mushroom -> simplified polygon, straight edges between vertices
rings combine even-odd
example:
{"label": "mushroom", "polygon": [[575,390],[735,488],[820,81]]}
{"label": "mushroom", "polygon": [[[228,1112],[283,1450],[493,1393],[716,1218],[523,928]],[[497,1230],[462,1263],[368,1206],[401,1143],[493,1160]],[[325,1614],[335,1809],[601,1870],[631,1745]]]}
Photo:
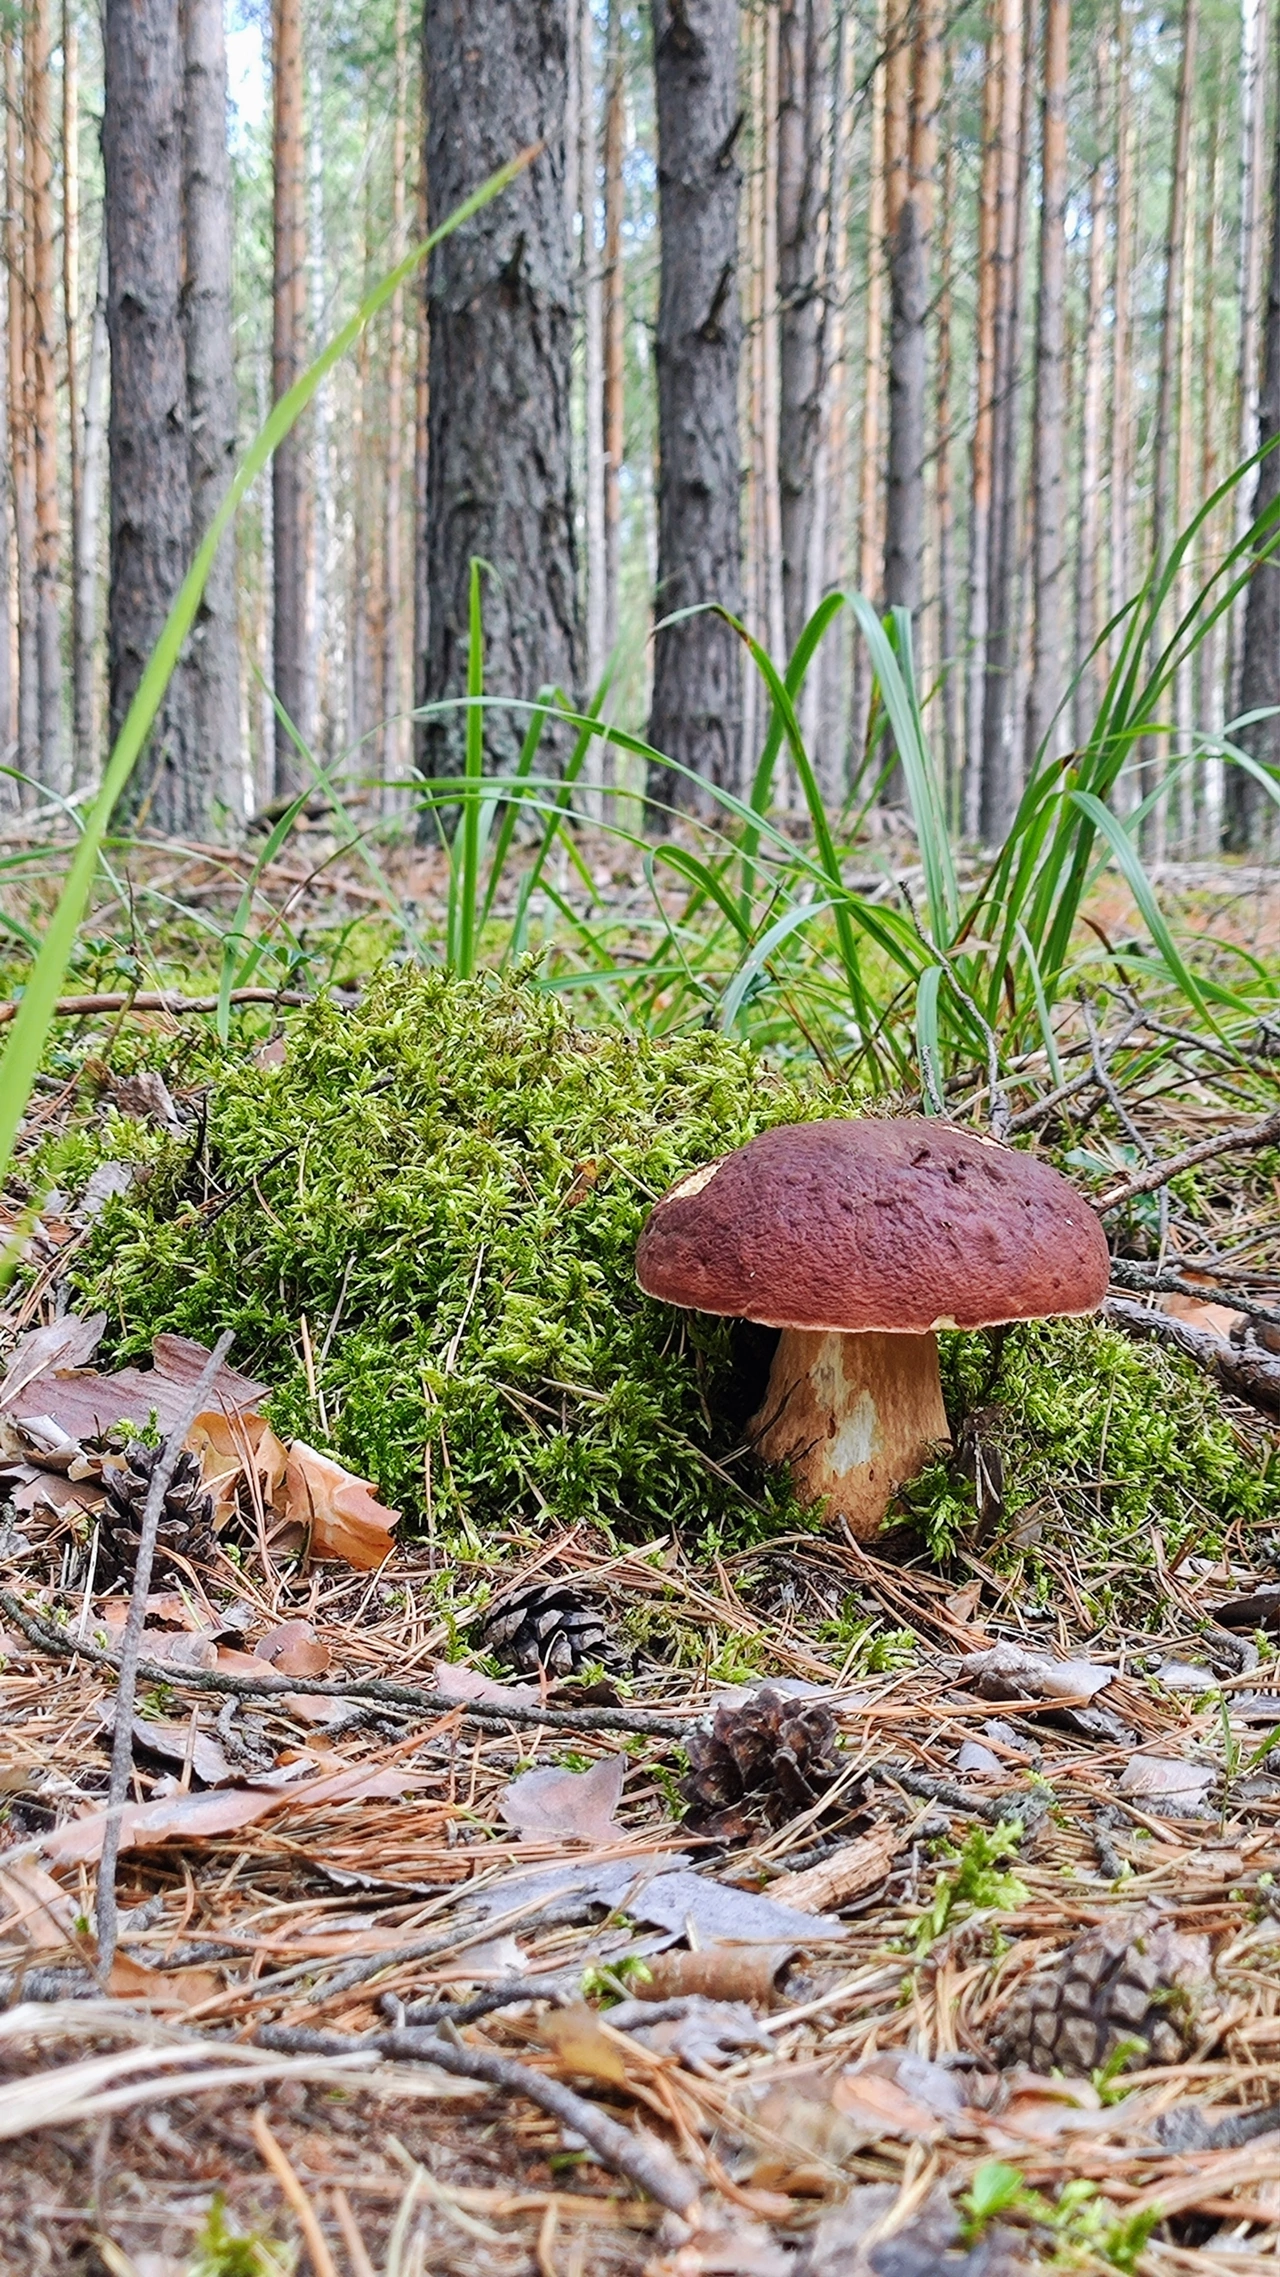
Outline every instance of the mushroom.
{"label": "mushroom", "polygon": [[681,1180],[653,1210],[638,1242],[637,1277],[645,1293],[681,1307],[751,1320],[781,1329],[764,1403],[749,1428],[764,1460],[789,1464],[796,1491],[808,1502],[824,1500],[861,1540],[876,1534],[896,1488],[915,1475],[949,1433],[939,1378],[936,1330],[986,1328],[1019,1320],[1091,1314],[1100,1306],[1109,1281],[1109,1251],[1100,1223],[1084,1197],[1053,1169],[1032,1157],[933,1119],[823,1121],[775,1128]]}

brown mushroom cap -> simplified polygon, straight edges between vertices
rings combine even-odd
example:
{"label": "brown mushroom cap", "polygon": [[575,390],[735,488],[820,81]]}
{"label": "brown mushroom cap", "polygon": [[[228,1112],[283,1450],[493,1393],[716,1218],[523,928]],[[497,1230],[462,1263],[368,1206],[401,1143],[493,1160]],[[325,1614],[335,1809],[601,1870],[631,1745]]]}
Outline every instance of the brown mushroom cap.
{"label": "brown mushroom cap", "polygon": [[1024,1319],[1092,1313],[1109,1285],[1109,1256],[1101,1225],[1085,1198],[1058,1173],[1040,1161],[934,1119],[830,1120],[771,1129],[728,1157],[683,1179],[650,1215],[639,1241],[636,1272],[643,1291],[674,1305],[789,1328],[920,1334],[937,1327],[979,1328]]}

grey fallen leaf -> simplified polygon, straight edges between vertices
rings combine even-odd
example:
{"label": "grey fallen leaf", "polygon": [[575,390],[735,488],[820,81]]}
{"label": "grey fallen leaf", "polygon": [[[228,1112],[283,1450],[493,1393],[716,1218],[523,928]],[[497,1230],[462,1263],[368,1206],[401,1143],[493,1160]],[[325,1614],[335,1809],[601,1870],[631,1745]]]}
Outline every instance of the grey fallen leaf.
{"label": "grey fallen leaf", "polygon": [[788,1698],[801,1700],[827,1698],[832,1696],[832,1686],[789,1677],[763,1677],[747,1683],[715,1688],[708,1695],[706,1704],[708,1711],[722,1707],[737,1707],[756,1697],[761,1691],[767,1689]]}
{"label": "grey fallen leaf", "polygon": [[135,1182],[137,1174],[136,1165],[109,1160],[98,1164],[90,1174],[73,1216],[76,1223],[90,1226],[100,1217],[110,1200],[128,1192]]}
{"label": "grey fallen leaf", "polygon": [[1215,1775],[1211,1767],[1190,1763],[1182,1759],[1139,1754],[1131,1759],[1118,1781],[1116,1790],[1119,1794],[1133,1798],[1170,1796],[1186,1799],[1197,1799],[1212,1785]]}
{"label": "grey fallen leaf", "polygon": [[1198,1694],[1217,1689],[1218,1680],[1210,1669],[1200,1666],[1171,1660],[1161,1664],[1155,1671],[1156,1679],[1164,1689],[1179,1693]]}
{"label": "grey fallen leaf", "polygon": [[956,1768],[962,1774],[985,1776],[999,1776],[1006,1768],[992,1751],[975,1740],[968,1739],[962,1744],[957,1757]]}
{"label": "grey fallen leaf", "polygon": [[1031,2277],[1042,2266],[1024,2237],[996,2224],[967,2252],[959,2245],[960,2215],[943,2185],[937,2185],[907,2223],[886,2236],[881,2233],[891,2224],[900,2194],[896,2184],[856,2186],[840,2204],[824,2214],[796,2265],[795,2277]]}
{"label": "grey fallen leaf", "polygon": [[108,1316],[103,1312],[86,1319],[70,1313],[21,1337],[15,1347],[0,1387],[0,1409],[10,1406],[14,1399],[38,1378],[47,1373],[83,1367],[92,1356],[105,1331]]}
{"label": "grey fallen leaf", "polygon": [[701,1947],[720,1940],[741,1943],[802,1946],[843,1938],[851,1934],[846,1924],[713,1881],[690,1869],[658,1874],[626,1907],[640,1921],[683,1935],[690,1924]]}
{"label": "grey fallen leaf", "polygon": [[499,1813],[506,1825],[531,1838],[570,1839],[600,1846],[618,1838],[623,1831],[616,1818],[625,1776],[626,1760],[620,1753],[603,1757],[583,1773],[555,1768],[528,1772],[510,1782],[499,1801]]}
{"label": "grey fallen leaf", "polygon": [[[134,1746],[162,1760],[184,1766],[190,1749],[192,1775],[206,1788],[230,1784],[237,1776],[216,1739],[198,1728],[192,1743],[188,1723],[184,1721],[161,1721],[135,1716],[133,1720]],[[114,1707],[109,1704],[103,1709],[100,1728],[109,1736],[114,1730]]]}
{"label": "grey fallen leaf", "polygon": [[622,1909],[633,1912],[636,1895],[655,1876],[691,1865],[688,1853],[639,1850],[619,1860],[568,1862],[519,1874],[508,1874],[465,1897],[465,1911],[487,1917],[570,1898],[600,1905],[610,1912]]}
{"label": "grey fallen leaf", "polygon": [[[737,2050],[748,2047],[768,2049],[773,2045],[745,2002],[716,2001],[697,1994],[660,2007],[680,2010],[679,2014],[649,2012],[653,2020],[634,2023],[628,2027],[631,2036],[658,2053],[672,2053],[690,2069],[711,2068],[732,2061]],[[615,2024],[615,2015],[608,2011],[606,2021]]]}
{"label": "grey fallen leaf", "polygon": [[1010,1749],[1032,1761],[1040,1761],[1041,1750],[1035,1741],[1027,1735],[1019,1732],[1004,1719],[992,1718],[984,1722],[982,1729],[984,1737],[993,1743]]}
{"label": "grey fallen leaf", "polygon": [[542,1695],[536,1687],[508,1684],[487,1676],[461,1662],[452,1663],[433,1660],[428,1664],[432,1687],[447,1699],[459,1701],[519,1702],[537,1706],[541,1704]]}
{"label": "grey fallen leaf", "polygon": [[702,2228],[673,2250],[647,2263],[647,2277],[790,2277],[797,2267],[793,2256],[775,2241],[768,2230],[762,2225],[740,2216],[716,2215],[715,2226]]}
{"label": "grey fallen leaf", "polygon": [[1086,1704],[1112,1681],[1113,1670],[1082,1660],[1057,1661],[1005,1642],[986,1650],[965,1656],[960,1663],[962,1675],[974,1684],[980,1695],[987,1698],[1052,1701],[1072,1705]]}
{"label": "grey fallen leaf", "polygon": [[139,1069],[132,1074],[119,1079],[112,1085],[112,1102],[121,1115],[158,1126],[174,1136],[182,1135],[183,1126],[172,1097],[162,1075],[155,1069]]}

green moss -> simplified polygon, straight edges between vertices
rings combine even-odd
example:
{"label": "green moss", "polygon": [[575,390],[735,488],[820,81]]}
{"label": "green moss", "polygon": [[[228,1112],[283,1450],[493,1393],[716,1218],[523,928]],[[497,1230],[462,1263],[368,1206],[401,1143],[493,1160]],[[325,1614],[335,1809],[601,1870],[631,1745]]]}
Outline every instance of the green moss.
{"label": "green moss", "polygon": [[[1155,1345],[1138,1345],[1093,1320],[1067,1320],[1025,1325],[1008,1331],[994,1388],[990,1383],[991,1347],[986,1335],[951,1335],[940,1338],[944,1391],[953,1423],[978,1402],[990,1402],[988,1432],[1001,1450],[1007,1526],[982,1552],[1007,1570],[1025,1550],[1028,1580],[1043,1598],[1055,1587],[1054,1568],[1065,1557],[1073,1566],[1081,1597],[1096,1618],[1144,1596],[1159,1533],[1169,1566],[1194,1547],[1211,1553],[1232,1524],[1274,1524],[1280,1517],[1280,1480],[1275,1461],[1243,1443],[1206,1376],[1188,1361]],[[973,1493],[946,1463],[929,1469],[908,1493],[909,1509],[937,1554],[944,1555],[974,1524]]]}
{"label": "green moss", "polygon": [[[762,1491],[786,1517],[786,1489],[718,1469],[740,1439],[741,1415],[715,1419],[732,1372],[729,1324],[676,1314],[643,1298],[634,1281],[635,1244],[647,1207],[683,1173],[773,1123],[820,1115],[830,1103],[764,1071],[746,1048],[707,1034],[664,1043],[578,1028],[553,998],[512,980],[384,972],[351,1014],[322,999],[291,1023],[285,1065],[263,1070],[235,1052],[208,1064],[207,1142],[148,1143],[150,1171],[131,1195],[109,1205],[80,1272],[79,1302],[108,1311],[121,1354],[142,1351],[161,1327],[209,1339],[231,1326],[237,1361],[269,1380],[277,1426],[326,1443],[413,1518],[484,1529],[547,1512],[559,1525],[587,1518],[641,1532],[749,1526]],[[308,1389],[302,1322],[306,1322],[329,1431]]]}

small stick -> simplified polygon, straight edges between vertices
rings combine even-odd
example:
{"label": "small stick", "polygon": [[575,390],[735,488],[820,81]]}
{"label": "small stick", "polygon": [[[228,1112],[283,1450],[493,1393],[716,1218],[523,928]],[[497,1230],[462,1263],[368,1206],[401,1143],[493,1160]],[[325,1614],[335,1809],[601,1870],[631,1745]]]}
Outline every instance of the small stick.
{"label": "small stick", "polygon": [[1280,1415],[1280,1360],[1258,1351],[1238,1348],[1227,1339],[1125,1297],[1111,1295],[1104,1304],[1102,1318],[1108,1324],[1137,1339],[1150,1337],[1173,1347],[1217,1379],[1222,1387],[1267,1413]]}
{"label": "small stick", "polygon": [[1280,1108],[1252,1124],[1238,1126],[1197,1143],[1180,1154],[1154,1164],[1095,1201],[1093,1207],[1102,1215],[1143,1194],[1154,1191],[1184,1172],[1228,1152],[1252,1149],[1280,1141]]}
{"label": "small stick", "polygon": [[253,2112],[251,2126],[255,2141],[264,2162],[274,2176],[299,2225],[316,2277],[338,2277],[337,2267],[303,2186],[283,2149],[273,2134],[262,2110]]}
{"label": "small stick", "polygon": [[[98,1966],[104,1986],[109,1978],[117,1942],[118,1920],[115,1885],[119,1859],[121,1820],[133,1764],[133,1722],[142,1637],[155,1550],[165,1498],[191,1425],[203,1407],[232,1342],[232,1331],[225,1332],[211,1352],[159,1454],[149,1482],[140,1531],[133,1588],[120,1651],[106,1823],[99,1866],[95,1913]],[[93,1648],[81,1646],[77,1649],[97,1657]]]}
{"label": "small stick", "polygon": [[1134,1260],[1113,1259],[1111,1273],[1112,1286],[1138,1294],[1177,1294],[1187,1296],[1201,1302],[1210,1302],[1268,1324],[1280,1326],[1280,1310],[1259,1302],[1245,1293],[1227,1287],[1207,1286],[1188,1279],[1174,1270],[1155,1268]]}
{"label": "small stick", "polygon": [[345,2190],[339,2186],[334,2186],[332,2193],[334,2211],[355,2277],[377,2277]]}
{"label": "small stick", "polygon": [[[593,2104],[555,2080],[514,2060],[447,2040],[425,2029],[404,2028],[361,2037],[354,2045],[395,2060],[430,2063],[455,2076],[477,2080],[523,2097],[579,2134],[602,2161],[671,2212],[686,2217],[698,2199],[699,2185],[693,2176],[658,2146],[649,2147]],[[318,2032],[304,2028],[265,2025],[256,2035],[257,2044],[287,2052],[350,2053],[354,2042],[347,2035]]]}
{"label": "small stick", "polygon": [[[159,1011],[174,1015],[217,1011],[220,999],[216,996],[185,998],[173,991],[138,991],[76,996],[59,999],[54,1008],[54,1017],[77,1017],[133,1011]],[[244,987],[230,991],[230,1004],[282,1004],[300,1006],[309,1000],[299,991],[261,987]],[[0,1002],[0,1027],[15,1019],[21,999]]]}
{"label": "small stick", "polygon": [[[373,1701],[427,1718],[449,1715],[499,1731],[510,1725],[581,1733],[622,1731],[679,1739],[694,1726],[697,1716],[593,1706],[574,1710],[545,1709],[520,1702],[458,1701],[443,1694],[376,1679],[348,1681],[268,1675],[258,1678],[222,1670],[199,1670],[139,1660],[135,1673],[148,1681],[249,1698],[263,1698],[306,1691],[307,1695]],[[0,1605],[34,1645],[58,1658],[75,1655],[97,1665],[117,1670],[121,1657],[85,1641],[70,1642],[6,1590],[0,1589]]]}

